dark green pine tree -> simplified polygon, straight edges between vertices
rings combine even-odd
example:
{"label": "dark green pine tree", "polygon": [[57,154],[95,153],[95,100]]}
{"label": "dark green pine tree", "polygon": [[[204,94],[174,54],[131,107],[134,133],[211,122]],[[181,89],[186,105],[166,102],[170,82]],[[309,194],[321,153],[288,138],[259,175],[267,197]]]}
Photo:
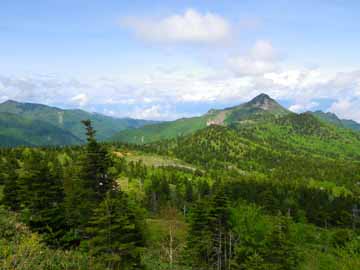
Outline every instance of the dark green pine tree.
{"label": "dark green pine tree", "polygon": [[63,202],[64,199],[63,184],[61,173],[61,166],[56,157],[49,154],[44,154],[37,150],[32,150],[30,154],[26,157],[19,180],[20,190],[21,188],[22,213],[25,220],[32,230],[44,234],[45,241],[52,245],[58,245],[66,230],[64,215]]}
{"label": "dark green pine tree", "polygon": [[89,200],[94,200],[95,204],[101,202],[104,198],[107,192],[113,188],[114,182],[108,172],[108,169],[112,164],[111,158],[105,147],[100,144],[96,141],[95,135],[96,131],[93,129],[90,119],[82,121],[86,129],[87,140],[87,144],[85,148],[85,152],[81,160],[81,168],[80,177],[83,183],[83,187],[88,193]]}
{"label": "dark green pine tree", "polygon": [[8,158],[4,164],[3,164],[1,173],[3,177],[4,185],[2,203],[10,209],[14,211],[18,211],[20,208],[20,191],[18,183],[18,173],[19,165],[17,159],[13,157],[8,157]]}
{"label": "dark green pine tree", "polygon": [[264,250],[263,255],[267,269],[282,270],[289,270],[296,269],[298,262],[298,256],[296,251],[295,246],[290,239],[290,233],[289,229],[290,223],[290,217],[279,216],[274,229],[268,237],[266,246]]}
{"label": "dark green pine tree", "polygon": [[202,200],[195,204],[191,211],[189,229],[183,261],[185,265],[186,264],[192,267],[192,269],[199,269],[197,270],[209,269],[210,259],[211,254],[213,249],[212,234],[210,229],[209,214],[208,210],[210,206],[208,201]]}
{"label": "dark green pine tree", "polygon": [[228,269],[228,266],[230,263],[230,236],[231,229],[229,221],[230,216],[230,212],[228,200],[226,193],[224,191],[223,187],[219,187],[219,189],[215,193],[211,200],[211,205],[209,215],[211,234],[212,232],[213,251],[211,255],[211,261],[213,265],[216,265],[215,269]]}
{"label": "dark green pine tree", "polygon": [[141,263],[141,251],[144,245],[142,229],[143,220],[138,216],[140,216],[134,208],[129,202],[127,197],[124,193],[117,191],[111,191],[107,193],[106,197],[95,210],[93,215],[89,222],[89,226],[86,230],[90,238],[85,244],[90,254],[101,258],[106,264],[109,269],[130,270],[144,269]]}

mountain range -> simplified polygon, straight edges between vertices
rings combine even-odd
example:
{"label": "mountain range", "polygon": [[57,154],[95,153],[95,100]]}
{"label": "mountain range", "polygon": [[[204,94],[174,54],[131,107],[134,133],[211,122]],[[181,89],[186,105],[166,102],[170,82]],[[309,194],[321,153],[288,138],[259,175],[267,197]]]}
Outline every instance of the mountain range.
{"label": "mountain range", "polygon": [[97,132],[97,138],[102,141],[115,141],[129,143],[144,144],[186,136],[211,126],[238,127],[261,126],[265,123],[270,123],[274,126],[285,125],[290,126],[294,125],[297,129],[302,125],[312,125],[306,127],[307,131],[322,132],[329,126],[341,134],[343,129],[356,131],[360,131],[360,124],[352,120],[344,120],[331,113],[326,113],[321,111],[309,112],[298,115],[288,110],[266,94],[261,94],[248,102],[236,106],[218,110],[213,109],[201,116],[189,118],[182,118],[174,121],[162,122],[125,118],[115,118],[96,113],[90,113],[80,109],[68,110],[32,103],[22,103],[10,100],[0,104],[0,146],[12,146],[23,145],[30,146],[53,145],[71,145],[83,143],[85,139],[84,129],[80,120],[90,119]]}
{"label": "mountain range", "polygon": [[97,138],[100,140],[105,140],[121,130],[139,127],[149,124],[157,123],[154,121],[138,120],[129,118],[115,118],[96,113],[90,113],[79,109],[71,110],[65,110],[40,104],[28,103],[24,103],[8,100],[0,105],[0,146],[8,146],[27,145],[31,146],[48,145],[70,145],[83,143],[85,139],[84,129],[81,120],[91,119],[94,127],[97,131]]}
{"label": "mountain range", "polygon": [[[158,123],[159,124],[145,126],[140,128],[124,130],[114,135],[110,140],[140,144],[149,143],[165,139],[171,139],[176,137],[188,135],[212,125],[228,126],[237,125],[243,125],[253,123],[258,123],[264,120],[280,119],[287,116],[296,114],[288,110],[266,94],[261,94],[250,101],[240,105],[220,110],[211,110],[203,116],[179,119],[175,121]],[[323,122],[334,125],[340,128],[346,128],[358,131],[360,130],[360,124],[351,120],[344,120],[340,119],[334,114],[317,111],[315,112],[306,112],[315,118],[315,122]]]}

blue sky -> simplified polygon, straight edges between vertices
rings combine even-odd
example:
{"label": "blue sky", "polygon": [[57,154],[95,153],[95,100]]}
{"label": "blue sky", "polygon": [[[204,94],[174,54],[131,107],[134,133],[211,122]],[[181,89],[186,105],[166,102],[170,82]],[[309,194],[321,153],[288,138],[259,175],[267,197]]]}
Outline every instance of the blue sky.
{"label": "blue sky", "polygon": [[296,112],[320,109],[334,112],[344,118],[350,118],[360,121],[360,55],[357,51],[360,45],[359,25],[357,12],[360,8],[360,1],[323,0],[311,1],[255,1],[186,1],[150,1],[40,0],[34,1],[20,0],[2,0],[0,6],[0,100],[15,99],[20,101],[37,102],[69,108],[78,107],[120,117],[127,116],[152,119],[170,119],[201,114],[213,107],[218,108],[241,103],[261,92],[266,92]]}

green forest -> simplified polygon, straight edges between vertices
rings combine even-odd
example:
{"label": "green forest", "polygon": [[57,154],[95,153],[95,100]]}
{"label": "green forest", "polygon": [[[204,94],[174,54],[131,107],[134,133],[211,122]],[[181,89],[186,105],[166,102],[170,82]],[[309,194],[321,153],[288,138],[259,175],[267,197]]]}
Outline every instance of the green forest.
{"label": "green forest", "polygon": [[86,144],[81,146],[47,147],[9,147],[0,149],[0,269],[22,269],[26,270],[49,269],[80,269],[219,270],[236,269],[253,270],[275,270],[360,269],[360,146],[358,133],[322,122],[310,114],[296,115],[291,114],[281,117],[270,117],[257,122],[239,123],[226,126],[211,125],[192,134],[146,144],[106,143],[96,141],[96,132],[90,120],[83,121]]}

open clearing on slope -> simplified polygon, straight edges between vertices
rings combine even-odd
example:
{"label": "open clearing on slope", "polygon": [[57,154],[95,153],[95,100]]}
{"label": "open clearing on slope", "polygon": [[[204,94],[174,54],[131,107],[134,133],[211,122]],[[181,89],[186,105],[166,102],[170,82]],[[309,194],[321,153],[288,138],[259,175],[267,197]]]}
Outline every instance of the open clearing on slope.
{"label": "open clearing on slope", "polygon": [[114,152],[115,155],[120,158],[123,157],[128,161],[130,162],[131,161],[136,162],[141,161],[144,165],[152,167],[152,166],[157,167],[174,167],[186,169],[194,171],[198,168],[192,165],[178,159],[166,156],[162,156],[158,155],[139,152],[132,151],[134,152]]}

